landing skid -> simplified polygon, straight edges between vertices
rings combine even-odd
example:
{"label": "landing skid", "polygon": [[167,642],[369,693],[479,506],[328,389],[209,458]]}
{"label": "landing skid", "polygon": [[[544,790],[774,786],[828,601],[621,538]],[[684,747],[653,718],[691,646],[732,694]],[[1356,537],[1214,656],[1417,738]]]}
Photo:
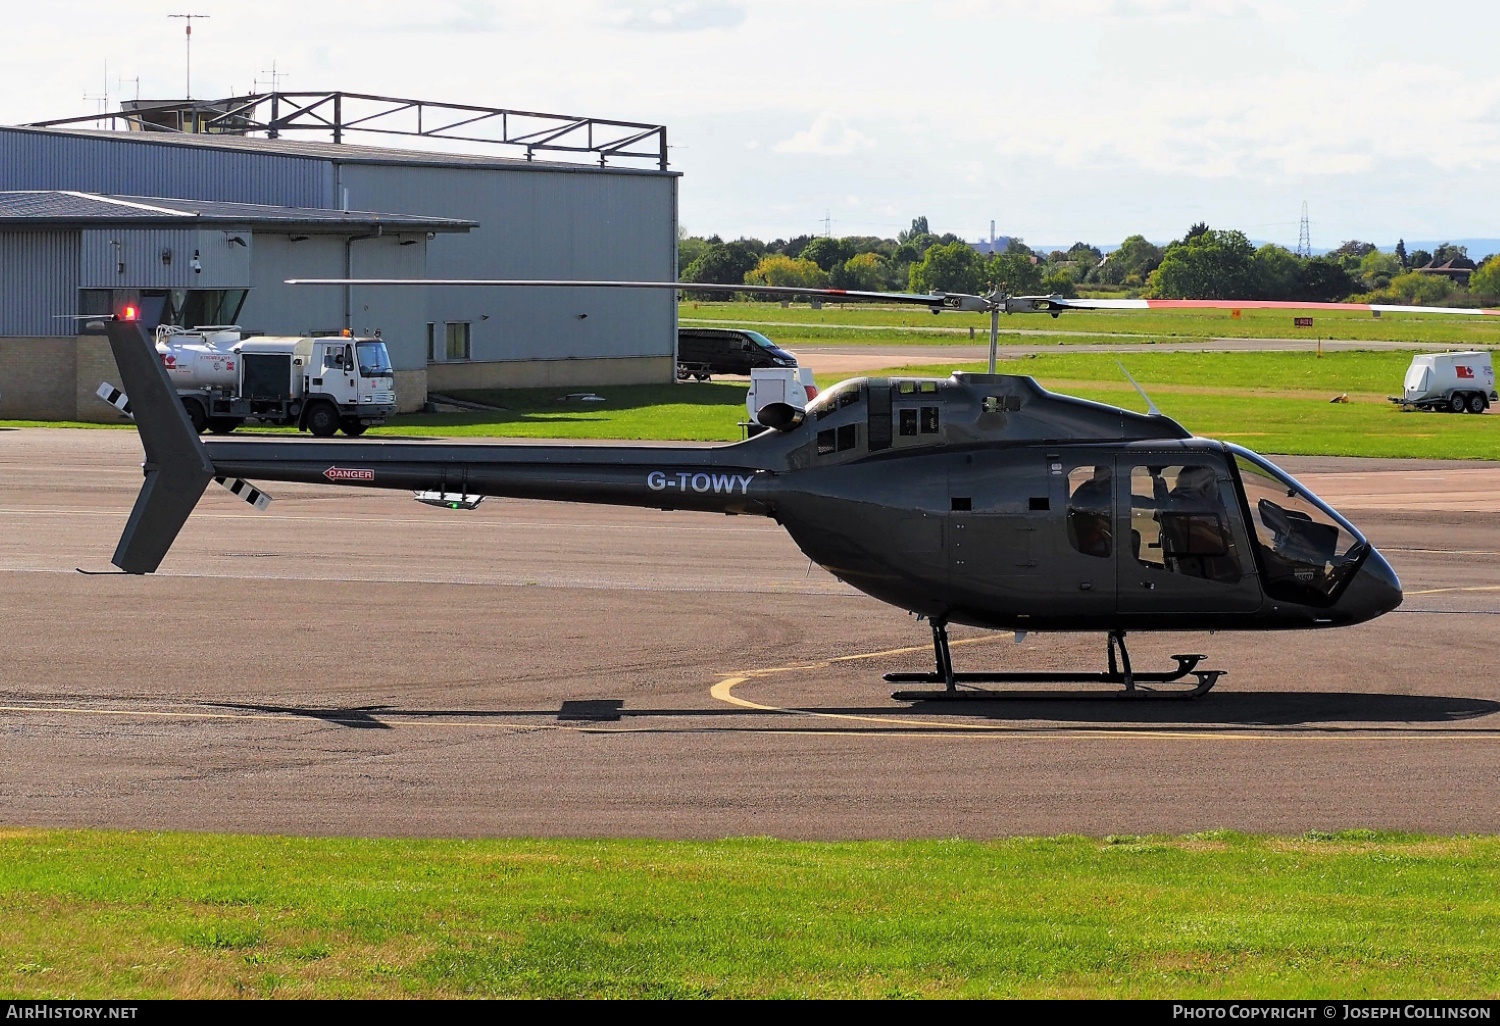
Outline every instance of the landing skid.
{"label": "landing skid", "polygon": [[[892,698],[899,701],[1030,699],[1123,697],[1132,698],[1195,698],[1210,691],[1226,671],[1195,669],[1205,656],[1201,654],[1174,654],[1177,665],[1172,671],[1136,672],[1131,665],[1123,630],[1111,631],[1108,636],[1108,670],[1103,672],[1040,671],[1031,672],[954,671],[945,621],[931,621],[936,672],[893,672],[884,674],[884,680],[893,683],[943,684],[943,690],[893,691]],[[1027,684],[1114,684],[1123,686],[1123,690],[1102,691],[1079,689],[1054,692],[1036,690],[1002,691],[957,687],[961,684],[985,684],[990,683]],[[1183,686],[1159,688],[1148,685],[1172,684],[1182,680]],[[1196,679],[1195,685],[1183,680],[1189,676]]]}

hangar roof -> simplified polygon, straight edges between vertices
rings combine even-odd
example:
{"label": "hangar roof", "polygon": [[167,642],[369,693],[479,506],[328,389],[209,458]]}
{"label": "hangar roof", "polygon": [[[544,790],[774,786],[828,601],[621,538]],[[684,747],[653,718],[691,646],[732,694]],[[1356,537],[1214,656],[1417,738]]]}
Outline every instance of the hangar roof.
{"label": "hangar roof", "polygon": [[592,174],[633,174],[680,177],[682,172],[612,165],[603,167],[569,162],[532,160],[486,155],[395,148],[380,146],[293,139],[275,139],[229,134],[121,131],[22,126],[0,126],[0,130],[32,134],[89,138],[125,144],[191,147],[329,160],[335,163],[354,163],[513,170],[540,170]]}
{"label": "hangar roof", "polygon": [[379,227],[395,231],[467,232],[478,225],[475,221],[407,214],[280,206],[247,203],[149,197],[116,196],[61,190],[39,191],[0,191],[0,227],[15,226],[65,225],[82,227],[133,224],[170,225],[225,224],[271,227],[294,227],[304,231],[335,233]]}

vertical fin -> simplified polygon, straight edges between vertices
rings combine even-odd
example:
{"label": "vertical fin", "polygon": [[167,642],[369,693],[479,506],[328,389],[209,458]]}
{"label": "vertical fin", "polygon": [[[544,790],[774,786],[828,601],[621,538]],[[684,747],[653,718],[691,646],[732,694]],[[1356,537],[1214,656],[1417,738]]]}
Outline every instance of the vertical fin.
{"label": "vertical fin", "polygon": [[145,481],[111,561],[122,570],[135,574],[154,573],[214,474],[213,464],[197,435],[152,344],[138,322],[115,319],[107,322],[107,334],[145,453]]}

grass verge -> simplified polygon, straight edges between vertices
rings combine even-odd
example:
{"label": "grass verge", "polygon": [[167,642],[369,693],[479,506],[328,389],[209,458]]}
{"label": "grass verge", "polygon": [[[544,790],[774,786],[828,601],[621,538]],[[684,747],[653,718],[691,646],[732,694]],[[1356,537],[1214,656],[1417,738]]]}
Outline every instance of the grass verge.
{"label": "grass verge", "polygon": [[0,989],[8,997],[323,996],[792,996],[1493,997],[1500,989],[1500,964],[1492,957],[1500,924],[1500,838],[1434,839],[1359,831],[1281,839],[1216,833],[1187,837],[823,843],[744,839],[703,843],[630,840],[410,841],[12,830],[0,838]]}
{"label": "grass verge", "polygon": [[[1154,311],[1068,312],[1055,319],[1044,315],[1013,315],[1002,318],[1001,327],[1013,331],[1045,331],[1087,336],[1079,341],[1130,341],[1117,336],[1143,336],[1160,340],[1187,340],[1210,337],[1425,342],[1487,346],[1500,344],[1500,317],[1488,316],[1386,314],[1376,319],[1369,311],[1313,311],[1313,328],[1295,327],[1294,310],[1243,310],[1238,319],[1228,311],[1158,310]],[[856,336],[867,342],[951,344],[967,340],[967,330],[974,327],[977,339],[988,339],[988,314],[945,312],[937,317],[918,307],[851,305],[813,310],[805,305],[783,308],[777,303],[680,303],[679,316],[688,323],[731,322],[762,330],[777,342],[852,340]],[[965,337],[959,340],[949,331],[933,332],[933,328],[959,329]]]}
{"label": "grass verge", "polygon": [[[1397,352],[1348,351],[1318,355],[1302,352],[1153,352],[1118,355],[1074,350],[1005,359],[1002,372],[1028,374],[1054,390],[1142,411],[1146,406],[1120,372],[1121,363],[1146,388],[1161,409],[1196,433],[1238,442],[1269,454],[1332,455],[1446,459],[1500,459],[1500,412],[1482,416],[1404,413],[1384,399],[1399,388],[1411,356]],[[560,400],[561,388],[461,393],[464,397],[504,407],[503,412],[404,415],[368,437],[487,437],[691,441],[730,441],[740,439],[746,387],[739,382],[598,387],[601,404]],[[945,376],[951,368],[982,372],[983,363],[899,368],[871,373],[923,377]],[[250,429],[243,433],[289,434],[292,429]],[[820,375],[819,385],[826,388],[841,376]],[[1350,402],[1334,405],[1329,398],[1346,393]],[[23,426],[21,422],[0,422],[0,426]]]}

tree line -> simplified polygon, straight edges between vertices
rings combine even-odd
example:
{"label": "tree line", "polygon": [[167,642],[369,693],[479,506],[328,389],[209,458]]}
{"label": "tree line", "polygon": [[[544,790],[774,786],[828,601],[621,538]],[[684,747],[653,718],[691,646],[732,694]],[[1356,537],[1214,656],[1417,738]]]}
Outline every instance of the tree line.
{"label": "tree line", "polygon": [[[1500,303],[1500,253],[1476,267],[1463,246],[1443,245],[1432,251],[1406,252],[1404,241],[1388,254],[1372,244],[1353,240],[1322,256],[1303,258],[1274,243],[1257,247],[1240,231],[1193,224],[1181,238],[1161,247],[1132,234],[1110,253],[1080,241],[1067,249],[1042,254],[1013,238],[1002,252],[982,254],[957,235],[931,233],[926,217],[918,217],[894,239],[865,236],[832,237],[807,235],[771,241],[683,236],[679,241],[679,276],[682,281],[836,288],[881,291],[984,293],[994,288],[1011,295],[1044,294],[1074,297],[1084,292],[1172,299],[1225,299],[1387,303],[1407,305],[1487,305]],[[1420,271],[1422,266],[1449,263],[1472,272],[1466,287],[1448,276]]]}

